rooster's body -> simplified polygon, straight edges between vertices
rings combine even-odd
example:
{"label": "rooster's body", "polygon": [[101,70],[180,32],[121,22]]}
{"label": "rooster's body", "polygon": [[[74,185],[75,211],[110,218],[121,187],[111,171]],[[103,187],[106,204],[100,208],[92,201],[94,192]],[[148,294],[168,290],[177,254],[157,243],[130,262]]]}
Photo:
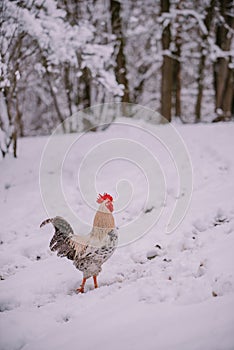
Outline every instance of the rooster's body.
{"label": "rooster's body", "polygon": [[72,260],[76,268],[83,272],[83,280],[81,286],[78,290],[78,292],[83,292],[85,283],[87,278],[93,277],[95,288],[97,287],[97,276],[101,271],[102,264],[112,255],[117,245],[118,238],[114,220],[112,213],[113,209],[112,200],[113,200],[111,196],[104,194],[103,196],[99,196],[98,201],[100,206],[95,216],[92,229],[89,235],[85,236],[75,235],[72,228],[68,222],[61,217],[58,216],[54,218],[48,219],[42,222],[41,227],[48,223],[52,223],[55,229],[55,233],[50,242],[50,248],[52,251],[56,251],[58,256],[65,257]]}

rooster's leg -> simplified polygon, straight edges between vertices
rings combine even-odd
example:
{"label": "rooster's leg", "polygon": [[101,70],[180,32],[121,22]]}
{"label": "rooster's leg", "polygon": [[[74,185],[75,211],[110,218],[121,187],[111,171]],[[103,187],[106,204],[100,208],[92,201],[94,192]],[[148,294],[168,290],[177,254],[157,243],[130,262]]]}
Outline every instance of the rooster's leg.
{"label": "rooster's leg", "polygon": [[98,288],[97,277],[98,276],[93,276],[94,286],[96,288]]}
{"label": "rooster's leg", "polygon": [[86,278],[83,278],[82,282],[80,286],[77,290],[77,293],[84,293],[84,287],[86,282]]}

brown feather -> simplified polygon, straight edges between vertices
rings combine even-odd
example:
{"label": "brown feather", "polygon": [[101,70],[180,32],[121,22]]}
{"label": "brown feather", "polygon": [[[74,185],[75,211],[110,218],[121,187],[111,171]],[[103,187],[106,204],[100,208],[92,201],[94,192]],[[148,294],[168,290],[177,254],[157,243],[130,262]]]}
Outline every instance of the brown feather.
{"label": "brown feather", "polygon": [[113,215],[111,213],[107,213],[99,211],[97,211],[95,216],[94,219],[93,223],[93,227],[104,228],[111,228],[111,229],[115,228],[115,224]]}

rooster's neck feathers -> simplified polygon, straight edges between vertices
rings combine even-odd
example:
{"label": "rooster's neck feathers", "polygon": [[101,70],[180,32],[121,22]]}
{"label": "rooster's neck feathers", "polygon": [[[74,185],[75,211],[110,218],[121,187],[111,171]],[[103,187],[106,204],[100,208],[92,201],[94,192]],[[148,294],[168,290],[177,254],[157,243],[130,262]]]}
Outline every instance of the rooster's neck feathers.
{"label": "rooster's neck feathers", "polygon": [[94,237],[95,237],[100,240],[102,240],[106,234],[107,235],[113,228],[114,230],[115,226],[114,218],[111,212],[110,211],[106,212],[103,212],[98,210],[95,215],[93,223],[93,227],[91,235]]}

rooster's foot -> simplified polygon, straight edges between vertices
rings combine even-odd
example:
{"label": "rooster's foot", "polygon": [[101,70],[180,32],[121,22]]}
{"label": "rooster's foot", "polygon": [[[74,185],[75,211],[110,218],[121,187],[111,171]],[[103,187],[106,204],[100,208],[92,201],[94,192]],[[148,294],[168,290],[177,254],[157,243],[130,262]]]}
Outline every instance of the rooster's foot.
{"label": "rooster's foot", "polygon": [[77,293],[84,293],[84,287],[86,282],[86,278],[83,278],[82,282],[80,286],[77,290]]}

